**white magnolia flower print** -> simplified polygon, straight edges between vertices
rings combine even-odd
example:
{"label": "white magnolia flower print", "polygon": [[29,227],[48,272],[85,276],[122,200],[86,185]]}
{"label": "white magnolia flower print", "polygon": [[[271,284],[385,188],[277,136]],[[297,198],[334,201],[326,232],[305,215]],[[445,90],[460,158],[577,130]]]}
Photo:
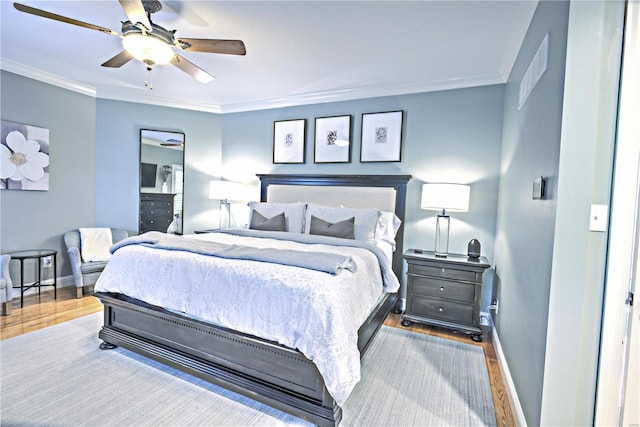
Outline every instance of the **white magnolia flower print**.
{"label": "white magnolia flower print", "polygon": [[32,181],[38,181],[44,177],[44,168],[49,165],[49,157],[47,154],[40,152],[40,145],[38,142],[26,139],[22,133],[18,131],[12,131],[6,136],[6,145],[0,145],[0,179],[4,179],[9,178],[16,181],[22,181],[24,177]]}

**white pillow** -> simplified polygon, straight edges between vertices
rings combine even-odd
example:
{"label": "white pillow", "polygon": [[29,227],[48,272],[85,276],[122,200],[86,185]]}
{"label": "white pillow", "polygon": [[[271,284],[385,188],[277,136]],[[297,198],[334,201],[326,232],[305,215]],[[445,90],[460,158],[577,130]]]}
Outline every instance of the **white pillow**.
{"label": "white pillow", "polygon": [[376,242],[376,246],[383,251],[389,261],[392,262],[393,260],[393,254],[395,251],[395,247],[388,243],[384,241],[378,241]]}
{"label": "white pillow", "polygon": [[376,243],[376,238],[375,234],[381,211],[374,209],[362,209],[342,207],[335,207],[310,203],[307,206],[305,216],[305,233],[309,234],[311,219],[311,215],[329,222],[334,223],[355,217],[355,226],[354,233],[355,240],[367,241],[374,244]]}
{"label": "white pillow", "polygon": [[391,245],[394,252],[396,248],[395,238],[402,221],[392,212],[381,211],[381,213],[376,230],[375,236],[377,242],[385,242]]}
{"label": "white pillow", "polygon": [[249,202],[250,212],[248,224],[251,224],[251,217],[255,209],[258,212],[264,217],[269,218],[284,212],[287,230],[288,232],[302,233],[304,221],[305,203],[299,202],[288,203],[272,202]]}
{"label": "white pillow", "polygon": [[81,256],[84,262],[107,261],[111,258],[111,254],[109,250],[113,243],[111,229],[109,228],[79,228],[81,243]]}

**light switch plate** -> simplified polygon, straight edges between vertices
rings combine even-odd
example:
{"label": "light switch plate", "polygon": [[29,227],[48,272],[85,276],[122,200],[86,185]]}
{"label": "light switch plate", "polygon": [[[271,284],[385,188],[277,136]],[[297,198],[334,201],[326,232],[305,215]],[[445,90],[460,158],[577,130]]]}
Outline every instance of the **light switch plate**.
{"label": "light switch plate", "polygon": [[536,200],[541,199],[545,199],[546,194],[546,181],[544,177],[540,176],[534,179],[533,184],[532,199]]}
{"label": "light switch plate", "polygon": [[607,230],[608,214],[608,205],[591,205],[590,221],[590,225],[589,230],[594,231],[604,232]]}

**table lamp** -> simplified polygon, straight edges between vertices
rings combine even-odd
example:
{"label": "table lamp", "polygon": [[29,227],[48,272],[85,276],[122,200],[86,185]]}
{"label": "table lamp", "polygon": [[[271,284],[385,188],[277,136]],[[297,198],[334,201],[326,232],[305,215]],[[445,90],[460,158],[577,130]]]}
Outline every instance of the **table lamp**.
{"label": "table lamp", "polygon": [[432,184],[423,184],[421,202],[421,208],[427,210],[441,211],[437,218],[436,228],[435,249],[435,256],[440,257],[446,257],[448,254],[448,249],[450,222],[450,218],[445,211],[467,212],[469,206],[470,186],[458,184],[434,183]]}
{"label": "table lamp", "polygon": [[220,200],[220,205],[221,209],[220,216],[220,229],[226,229],[230,228],[231,218],[231,201],[249,200],[247,185],[231,181],[219,180],[214,181],[210,181],[209,192],[209,199]]}

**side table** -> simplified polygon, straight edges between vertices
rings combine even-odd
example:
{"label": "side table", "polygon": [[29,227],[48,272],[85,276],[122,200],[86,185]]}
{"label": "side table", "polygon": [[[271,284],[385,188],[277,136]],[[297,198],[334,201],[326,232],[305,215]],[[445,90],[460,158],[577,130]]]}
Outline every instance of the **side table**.
{"label": "side table", "polygon": [[[54,286],[54,299],[57,299],[57,251],[50,249],[37,249],[33,250],[27,250],[11,252],[7,253],[11,256],[11,261],[17,260],[20,264],[20,279],[19,286],[13,286],[13,288],[20,288],[20,306],[22,309],[24,302],[24,292],[34,287],[38,288],[38,294],[40,295],[41,288],[47,286]],[[30,284],[24,285],[24,264],[25,260],[36,260],[37,264],[37,269],[36,281]],[[53,275],[53,284],[43,284],[41,278],[42,277],[43,261],[46,257],[51,257],[52,261]]]}
{"label": "side table", "polygon": [[446,257],[438,257],[433,252],[408,249],[403,256],[408,265],[407,280],[407,307],[400,323],[404,326],[409,326],[413,321],[455,330],[465,331],[473,340],[478,342],[482,341],[482,330],[480,326],[480,302],[484,271],[491,266],[485,257],[469,258],[465,255],[450,254]]}

